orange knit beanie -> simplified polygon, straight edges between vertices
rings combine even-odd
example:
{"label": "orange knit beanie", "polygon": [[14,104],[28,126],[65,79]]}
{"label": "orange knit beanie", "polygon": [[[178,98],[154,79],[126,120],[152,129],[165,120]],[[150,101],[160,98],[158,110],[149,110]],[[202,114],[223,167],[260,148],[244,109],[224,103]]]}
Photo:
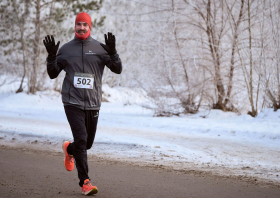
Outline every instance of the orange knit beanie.
{"label": "orange knit beanie", "polygon": [[90,15],[84,12],[79,12],[81,13],[77,14],[75,22],[76,25],[78,22],[86,22],[89,26],[90,30],[91,28],[91,19]]}

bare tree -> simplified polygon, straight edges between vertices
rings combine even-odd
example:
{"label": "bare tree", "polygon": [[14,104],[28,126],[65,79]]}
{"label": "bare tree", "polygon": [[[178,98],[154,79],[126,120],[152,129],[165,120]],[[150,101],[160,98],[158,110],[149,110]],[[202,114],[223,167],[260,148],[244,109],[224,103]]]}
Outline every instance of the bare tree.
{"label": "bare tree", "polygon": [[[238,39],[240,32],[240,25],[242,22],[245,11],[244,7],[245,5],[245,0],[241,0],[240,5],[239,12],[238,16],[234,16],[233,11],[234,8],[236,4],[236,1],[233,2],[231,6],[229,5],[228,1],[225,1],[226,6],[228,13],[228,14],[230,17],[229,21],[232,32],[231,34],[232,36],[231,38],[232,42],[231,53],[230,64],[229,75],[229,79],[226,97],[224,104],[224,106],[227,106],[230,101],[230,99],[233,87],[233,80],[235,67],[236,61],[235,62],[237,43],[238,43]],[[233,110],[235,108],[232,104],[228,105],[231,106],[228,108]]]}
{"label": "bare tree", "polygon": [[[196,1],[196,2],[185,0],[186,3],[192,8],[193,12],[189,19],[189,24],[199,31],[203,32],[203,36],[200,38],[196,38],[197,40],[202,39],[201,43],[206,46],[204,53],[209,54],[210,58],[206,57],[204,61],[211,61],[213,69],[208,69],[209,73],[212,77],[215,88],[216,98],[213,102],[213,109],[229,110],[233,111],[234,107],[231,103],[229,108],[228,106],[231,96],[233,84],[233,79],[235,64],[234,58],[235,56],[235,47],[238,37],[238,32],[240,23],[243,13],[243,2],[241,2],[239,17],[237,19],[237,24],[234,16],[233,9],[236,5],[234,2],[230,7],[228,1],[222,0],[218,0]],[[226,62],[223,58],[229,49],[226,44],[225,36],[229,34],[228,22],[233,23],[231,55],[231,59],[229,69],[229,74],[224,74]],[[228,82],[225,81],[226,76],[228,76]],[[231,22],[232,19],[235,22]],[[226,85],[227,87],[227,93],[226,90]]]}
{"label": "bare tree", "polygon": [[279,65],[280,57],[280,13],[280,3],[276,1],[268,0],[262,2],[262,6],[261,35],[261,52],[259,57],[261,62],[260,67],[257,72],[259,73],[261,80],[262,86],[267,97],[275,111],[280,109],[280,81],[279,77],[280,73]]}
{"label": "bare tree", "polygon": [[[172,0],[160,5],[154,4],[154,8],[151,4],[147,13],[152,13],[149,19],[154,24],[158,25],[158,29],[151,29],[154,31],[154,35],[150,35],[150,40],[157,40],[157,44],[151,45],[157,50],[152,53],[157,66],[149,70],[154,74],[152,78],[157,80],[152,82],[153,86],[148,90],[149,94],[154,100],[157,106],[154,114],[161,116],[177,115],[180,113],[196,113],[200,106],[203,96],[202,86],[203,84],[199,77],[202,68],[196,68],[194,57],[191,46],[193,45],[191,37],[193,37],[193,31],[186,32],[187,23],[182,23],[186,17],[185,14],[188,8],[179,2]],[[162,13],[156,10],[163,10],[165,18],[162,18]]]}

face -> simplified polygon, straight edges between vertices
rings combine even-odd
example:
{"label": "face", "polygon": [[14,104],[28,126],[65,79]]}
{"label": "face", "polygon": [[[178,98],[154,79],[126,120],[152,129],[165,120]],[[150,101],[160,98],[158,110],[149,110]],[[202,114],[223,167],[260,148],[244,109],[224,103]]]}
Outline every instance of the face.
{"label": "face", "polygon": [[75,30],[78,34],[83,35],[87,32],[88,32],[89,28],[89,25],[87,23],[83,22],[78,22],[75,26]]}

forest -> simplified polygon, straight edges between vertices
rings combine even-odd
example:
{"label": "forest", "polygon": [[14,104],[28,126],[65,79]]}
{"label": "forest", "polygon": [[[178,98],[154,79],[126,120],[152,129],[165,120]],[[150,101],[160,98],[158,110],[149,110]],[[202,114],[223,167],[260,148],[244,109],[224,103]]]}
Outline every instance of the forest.
{"label": "forest", "polygon": [[49,89],[60,92],[64,74],[60,74],[54,81],[49,79],[46,68],[46,61],[47,53],[42,41],[46,35],[54,35],[56,42],[61,41],[61,46],[74,38],[74,22],[76,14],[82,11],[87,12],[92,18],[91,36],[95,39],[104,43],[104,33],[111,32],[116,35],[117,50],[123,63],[123,71],[121,75],[112,74],[107,67],[104,72],[102,83],[107,84],[111,87],[121,86],[145,92],[151,103],[142,106],[153,109],[158,116],[167,116],[183,114],[194,114],[203,109],[216,109],[244,114],[249,114],[254,117],[264,108],[273,108],[276,112],[280,107],[280,2],[273,0],[132,0],[86,0],[82,1],[64,0],[2,0],[0,4],[0,15],[1,19],[0,28],[0,86],[11,83],[18,82],[19,86],[15,92],[24,92],[30,94]]}

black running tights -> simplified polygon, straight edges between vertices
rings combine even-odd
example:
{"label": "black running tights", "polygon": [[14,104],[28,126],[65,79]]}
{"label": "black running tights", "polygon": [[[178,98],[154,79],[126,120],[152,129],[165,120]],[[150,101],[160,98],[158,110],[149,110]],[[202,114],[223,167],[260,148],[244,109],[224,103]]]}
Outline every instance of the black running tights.
{"label": "black running tights", "polygon": [[65,112],[72,131],[73,136],[74,140],[67,148],[67,153],[74,156],[74,157],[79,179],[80,180],[79,185],[82,187],[85,179],[89,179],[88,172],[87,154],[87,150],[91,148],[95,137],[98,119],[99,114],[99,110],[83,110],[71,105],[66,105],[68,106],[64,106]]}

